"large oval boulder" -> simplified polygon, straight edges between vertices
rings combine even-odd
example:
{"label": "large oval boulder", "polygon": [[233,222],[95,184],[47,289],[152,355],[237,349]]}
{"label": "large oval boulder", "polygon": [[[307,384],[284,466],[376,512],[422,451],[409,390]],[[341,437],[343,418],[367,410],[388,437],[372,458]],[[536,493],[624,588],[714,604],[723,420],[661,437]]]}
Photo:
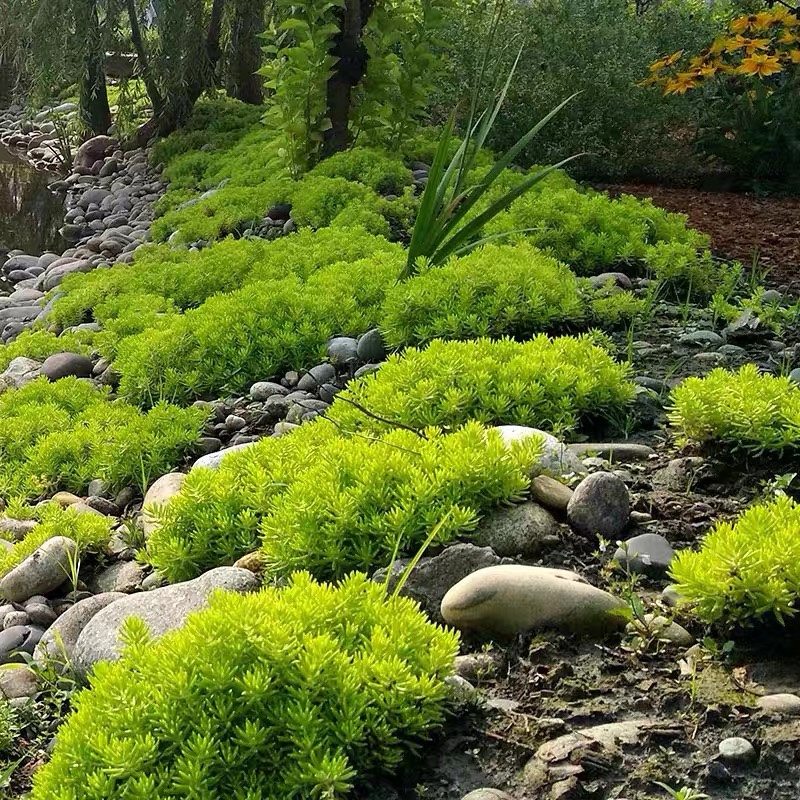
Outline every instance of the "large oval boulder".
{"label": "large oval boulder", "polygon": [[118,592],[110,592],[92,596],[78,602],[65,611],[45,632],[34,651],[34,661],[41,665],[50,662],[62,667],[72,663],[76,643],[81,633],[95,615],[112,603],[128,596]]}
{"label": "large oval boulder", "polygon": [[580,459],[562,442],[550,433],[531,427],[511,425],[504,425],[495,428],[501,436],[505,444],[510,447],[513,443],[523,441],[533,437],[539,438],[541,445],[541,453],[530,466],[531,478],[543,473],[560,476],[567,474],[582,474],[586,473],[586,468]]}
{"label": "large oval boulder", "polygon": [[447,623],[459,629],[485,634],[509,636],[540,628],[554,628],[563,632],[599,636],[623,628],[627,622],[620,610],[626,605],[622,600],[585,582],[578,574],[566,570],[518,565],[500,565],[479,570],[466,577],[447,592],[442,601],[441,614]]}
{"label": "large oval boulder", "polygon": [[260,584],[259,578],[250,571],[234,567],[218,567],[193,580],[127,596],[114,602],[95,615],[81,632],[74,650],[73,665],[78,676],[85,676],[97,662],[118,659],[123,648],[119,635],[126,620],[132,617],[137,617],[144,621],[154,637],[159,637],[170,631],[181,627],[189,614],[206,606],[210,595],[217,590],[223,590],[244,593],[256,590]]}
{"label": "large oval boulder", "polygon": [[0,597],[13,602],[22,602],[35,595],[45,595],[57,588],[71,576],[71,567],[78,555],[78,546],[73,540],[66,537],[58,536],[46,541],[29,556],[13,569],[8,572],[0,581]]}

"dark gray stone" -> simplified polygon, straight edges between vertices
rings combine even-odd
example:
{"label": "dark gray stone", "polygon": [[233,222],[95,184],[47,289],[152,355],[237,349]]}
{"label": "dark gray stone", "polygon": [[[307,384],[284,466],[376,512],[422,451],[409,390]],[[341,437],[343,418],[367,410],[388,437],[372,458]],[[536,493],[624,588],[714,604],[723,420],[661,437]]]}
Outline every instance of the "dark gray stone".
{"label": "dark gray stone", "polygon": [[624,482],[618,477],[610,473],[598,472],[586,477],[576,488],[567,508],[568,521],[574,530],[584,536],[601,536],[606,539],[615,539],[628,524],[630,516],[630,497]]}
{"label": "dark gray stone", "polygon": [[0,664],[13,663],[24,663],[24,658],[21,653],[32,655],[44,632],[41,629],[26,625],[7,628],[0,633]]}
{"label": "dark gray stone", "polygon": [[674,555],[673,549],[667,540],[663,536],[653,533],[645,533],[627,540],[622,547],[617,548],[613,559],[622,567],[632,572],[660,576],[665,575]]}
{"label": "dark gray stone", "polygon": [[377,329],[372,329],[360,337],[358,341],[357,355],[360,361],[370,363],[379,362],[384,360],[386,356],[386,350],[384,340],[381,332]]}

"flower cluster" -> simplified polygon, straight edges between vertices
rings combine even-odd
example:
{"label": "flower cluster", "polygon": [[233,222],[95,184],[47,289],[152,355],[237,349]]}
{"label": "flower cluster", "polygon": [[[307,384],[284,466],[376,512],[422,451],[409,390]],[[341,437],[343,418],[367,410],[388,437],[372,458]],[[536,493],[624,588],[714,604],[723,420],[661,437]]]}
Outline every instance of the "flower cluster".
{"label": "flower cluster", "polygon": [[661,87],[665,94],[683,94],[710,79],[721,76],[740,76],[765,78],[783,72],[785,68],[800,64],[800,19],[794,14],[781,7],[737,18],[731,21],[725,33],[713,41],[710,46],[691,57],[681,50],[650,64],[650,74],[640,85]]}

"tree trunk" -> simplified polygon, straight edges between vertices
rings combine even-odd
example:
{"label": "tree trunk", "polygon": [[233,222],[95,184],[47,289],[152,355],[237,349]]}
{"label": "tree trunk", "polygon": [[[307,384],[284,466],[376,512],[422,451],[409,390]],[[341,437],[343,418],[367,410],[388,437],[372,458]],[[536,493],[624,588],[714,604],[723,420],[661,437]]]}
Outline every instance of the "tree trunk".
{"label": "tree trunk", "polygon": [[163,100],[151,70],[146,48],[142,35],[137,14],[135,0],[126,0],[126,4],[131,32],[131,37],[136,51],[140,74],[153,108],[154,116],[160,116]]}
{"label": "tree trunk", "polygon": [[81,118],[87,128],[93,135],[106,134],[111,126],[112,122],[107,93],[104,65],[105,51],[96,0],[89,0],[87,7],[87,19],[76,19],[78,26],[87,25],[87,47],[84,66],[84,72],[80,84],[80,102]]}
{"label": "tree trunk", "polygon": [[246,103],[256,105],[263,103],[263,79],[257,73],[262,63],[261,43],[259,37],[265,28],[266,0],[237,0],[231,34],[228,85],[228,94]]}
{"label": "tree trunk", "polygon": [[339,59],[327,86],[327,104],[331,128],[325,133],[324,152],[326,156],[345,149],[350,141],[349,120],[352,98],[352,91],[366,73],[368,56],[362,40],[362,33],[374,6],[374,0],[345,0],[345,5],[338,13],[341,28],[335,39],[331,54]]}

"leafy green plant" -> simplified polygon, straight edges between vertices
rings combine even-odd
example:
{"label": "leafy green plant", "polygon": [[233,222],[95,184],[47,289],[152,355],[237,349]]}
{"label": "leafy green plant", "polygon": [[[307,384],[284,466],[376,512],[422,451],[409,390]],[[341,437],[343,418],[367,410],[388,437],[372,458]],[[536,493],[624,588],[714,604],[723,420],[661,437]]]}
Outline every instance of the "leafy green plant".
{"label": "leafy green plant", "polygon": [[748,312],[753,316],[757,317],[762,325],[776,334],[781,335],[786,327],[796,324],[800,318],[800,302],[793,303],[767,302],[763,301],[764,288],[759,286],[754,288],[748,296],[740,296],[730,297],[721,292],[716,293],[711,297],[710,307],[716,320],[730,323],[734,321],[743,313]]}
{"label": "leafy green plant", "polygon": [[759,373],[757,365],[747,364],[736,373],[717,368],[704,378],[691,377],[685,380],[672,391],[669,413],[670,422],[682,439],[703,443],[722,443],[753,454],[796,449],[800,444],[800,388],[788,378]]}
{"label": "leafy green plant", "polygon": [[83,800],[144,796],[154,800],[166,800],[177,792],[282,800],[288,797],[342,797],[371,777],[394,769],[443,721],[449,691],[444,679],[451,673],[458,637],[430,623],[410,599],[385,596],[384,588],[357,574],[334,586],[316,583],[305,574],[296,574],[285,589],[268,588],[251,595],[216,593],[208,609],[191,616],[184,627],[151,644],[144,624],[134,619],[126,624],[127,649],[120,662],[98,664],[89,689],[75,698],[76,710],[60,731],[52,759],[35,776],[32,800],[54,800],[68,795]]}
{"label": "leafy green plant", "polygon": [[697,615],[707,623],[750,627],[773,619],[781,623],[797,613],[800,588],[800,507],[787,496],[778,496],[769,502],[749,508],[733,523],[719,522],[704,538],[698,551],[679,551],[671,565],[670,573],[679,594],[689,602]]}
{"label": "leafy green plant", "polygon": [[328,416],[343,429],[355,431],[386,430],[393,425],[403,425],[421,430],[430,426],[456,428],[472,418],[488,425],[512,424],[530,426],[561,433],[575,429],[583,421],[619,413],[633,399],[635,386],[628,380],[628,368],[617,363],[588,336],[550,339],[542,334],[530,341],[518,343],[508,339],[461,342],[434,341],[423,350],[408,348],[398,355],[391,356],[378,372],[350,383],[338,397]]}
{"label": "leafy green plant", "polygon": [[109,402],[108,392],[97,391],[91,384],[76,378],[68,378],[52,383],[41,377],[20,389],[6,392],[0,398],[0,496],[33,499],[60,488],[81,493],[94,478],[105,480],[115,490],[136,482],[144,492],[148,483],[176,465],[179,460],[197,441],[206,417],[205,412],[195,408],[184,409],[162,403],[147,413],[123,402]]}
{"label": "leafy green plant", "polygon": [[364,184],[380,194],[400,194],[405,186],[411,184],[411,172],[399,157],[377,147],[355,147],[349,150],[335,154],[322,162],[313,169],[313,175],[334,178],[343,178],[349,181]]}
{"label": "leafy green plant", "polygon": [[[20,731],[20,726],[18,716],[15,710],[7,700],[3,699],[0,702],[0,756],[5,756],[14,742]],[[1,781],[0,788],[3,788]]]}
{"label": "leafy green plant", "polygon": [[437,540],[444,542],[472,529],[485,509],[520,498],[528,486],[528,468],[540,446],[538,439],[509,452],[498,434],[473,422],[449,436],[432,429],[420,434],[401,429],[370,437],[345,435],[329,421],[321,419],[303,426],[289,436],[265,440],[224,460],[218,471],[198,470],[190,472],[180,494],[159,512],[160,527],[152,534],[148,547],[148,560],[172,580],[183,580],[213,566],[230,563],[261,543],[268,573],[286,575],[302,564],[320,578],[340,577],[352,569],[371,569],[386,565],[399,539],[401,552],[411,552],[424,541],[430,529],[446,518]]}
{"label": "leafy green plant", "polygon": [[0,575],[4,575],[24,560],[46,541],[57,536],[64,536],[72,539],[78,546],[79,553],[102,550],[110,539],[110,520],[104,516],[88,513],[81,513],[68,509],[63,509],[53,503],[46,503],[35,507],[34,512],[39,524],[9,550],[3,549],[0,553]]}
{"label": "leafy green plant", "polygon": [[488,244],[464,257],[452,259],[441,267],[424,268],[417,276],[394,287],[389,291],[384,305],[381,327],[390,346],[425,344],[435,338],[456,339],[511,336],[525,338],[535,333],[581,321],[586,311],[575,278],[568,268],[524,242],[512,247]]}

